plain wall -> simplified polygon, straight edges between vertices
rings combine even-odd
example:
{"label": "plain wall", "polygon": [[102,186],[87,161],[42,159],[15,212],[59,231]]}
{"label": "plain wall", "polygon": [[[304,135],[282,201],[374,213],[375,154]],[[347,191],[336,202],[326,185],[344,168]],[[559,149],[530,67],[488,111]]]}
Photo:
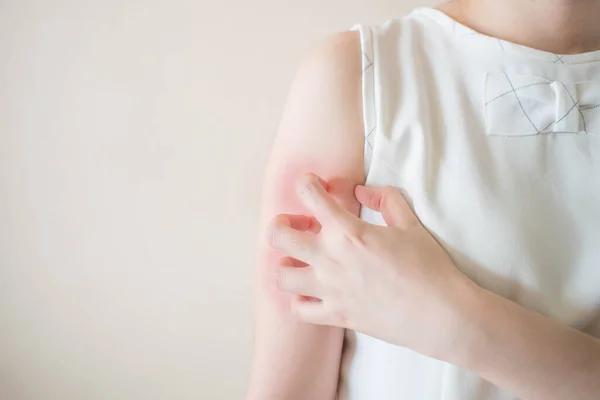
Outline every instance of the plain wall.
{"label": "plain wall", "polygon": [[159,0],[0,0],[0,400],[63,400],[242,399],[247,384],[252,350],[252,279],[262,175],[289,84],[300,61],[315,44],[329,34],[361,22],[380,22],[403,15],[417,5],[431,5],[434,1],[351,0],[255,1]]}

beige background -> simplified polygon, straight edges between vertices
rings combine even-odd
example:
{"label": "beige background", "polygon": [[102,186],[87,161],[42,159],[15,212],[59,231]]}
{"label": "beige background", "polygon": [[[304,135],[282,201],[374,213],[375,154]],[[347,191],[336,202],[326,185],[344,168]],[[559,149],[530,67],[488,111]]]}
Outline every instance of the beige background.
{"label": "beige background", "polygon": [[415,6],[434,3],[430,1],[356,0],[247,1],[167,0],[0,0],[0,400],[242,399],[248,377],[252,339],[251,281],[262,175],[287,88],[301,59],[322,37],[360,22],[376,22],[402,15]]}

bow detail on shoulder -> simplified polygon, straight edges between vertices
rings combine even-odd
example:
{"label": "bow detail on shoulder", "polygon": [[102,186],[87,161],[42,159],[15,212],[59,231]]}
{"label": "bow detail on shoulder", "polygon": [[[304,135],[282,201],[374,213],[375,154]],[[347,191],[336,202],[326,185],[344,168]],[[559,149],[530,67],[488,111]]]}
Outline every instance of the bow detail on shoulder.
{"label": "bow detail on shoulder", "polygon": [[517,136],[542,134],[547,133],[581,133],[593,135],[600,135],[600,81],[566,82],[548,80],[540,77],[525,75],[509,75],[500,71],[486,74],[485,87],[485,115],[488,135]]}

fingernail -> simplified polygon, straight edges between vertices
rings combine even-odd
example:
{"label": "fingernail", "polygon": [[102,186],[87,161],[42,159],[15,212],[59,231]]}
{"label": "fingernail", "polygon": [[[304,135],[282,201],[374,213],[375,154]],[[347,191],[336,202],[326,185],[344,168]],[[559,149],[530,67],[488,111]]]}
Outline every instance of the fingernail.
{"label": "fingernail", "polygon": [[324,180],[319,177],[319,181],[326,191],[328,188],[328,183]]}

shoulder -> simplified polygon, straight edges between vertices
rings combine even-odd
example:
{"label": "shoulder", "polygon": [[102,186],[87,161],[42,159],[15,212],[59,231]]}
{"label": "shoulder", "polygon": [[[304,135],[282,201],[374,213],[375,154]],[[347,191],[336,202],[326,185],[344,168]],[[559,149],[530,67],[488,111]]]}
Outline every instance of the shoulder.
{"label": "shoulder", "polygon": [[330,36],[323,40],[308,54],[300,65],[289,91],[272,150],[268,168],[271,193],[270,197],[275,201],[290,192],[290,186],[302,173],[311,172],[315,173],[327,181],[334,179],[339,181],[339,190],[343,197],[350,199],[353,186],[364,181],[363,167],[364,133],[362,114],[362,64],[360,45],[360,38],[357,32],[341,32]]}
{"label": "shoulder", "polygon": [[[361,95],[362,68],[361,41],[359,32],[349,31],[332,34],[313,47],[311,52],[306,56],[298,68],[289,91],[282,121],[284,125],[291,123],[297,128],[301,127],[304,135],[313,136],[318,135],[321,141],[326,139],[345,134],[339,129],[343,127],[348,128],[350,123],[360,127],[360,124]],[[316,132],[323,129],[327,132]],[[333,125],[337,129],[330,129]]]}
{"label": "shoulder", "polygon": [[356,31],[345,31],[333,34],[323,40],[313,48],[311,52],[305,57],[298,69],[295,80],[301,80],[303,84],[307,84],[306,80],[309,80],[313,86],[319,86],[322,84],[341,84],[358,80],[361,78],[362,69],[361,52],[361,40],[360,33]]}

